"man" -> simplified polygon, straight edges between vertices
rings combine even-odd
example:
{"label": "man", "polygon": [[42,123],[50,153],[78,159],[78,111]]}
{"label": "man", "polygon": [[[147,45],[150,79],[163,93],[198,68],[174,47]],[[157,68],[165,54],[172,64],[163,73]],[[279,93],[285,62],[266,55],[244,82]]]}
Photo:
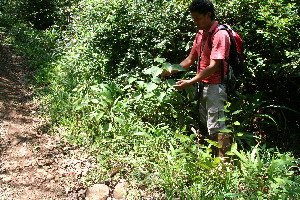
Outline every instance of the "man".
{"label": "man", "polygon": [[[202,123],[206,125],[209,134],[208,138],[219,143],[220,148],[214,150],[214,154],[217,156],[222,157],[226,156],[226,152],[230,149],[230,139],[229,134],[220,132],[219,131],[226,128],[224,121],[217,121],[224,116],[224,105],[227,97],[226,90],[226,86],[222,82],[222,72],[226,74],[228,64],[224,61],[229,57],[230,45],[230,38],[226,30],[220,30],[214,34],[213,33],[218,24],[215,20],[215,12],[214,5],[208,0],[193,0],[189,7],[194,23],[198,30],[199,31],[195,39],[189,56],[179,64],[186,69],[190,67],[198,58],[197,69],[197,75],[191,79],[178,81],[174,88],[181,90],[195,83],[202,83],[201,94],[199,99],[200,103],[200,119]],[[177,71],[172,71],[171,73],[164,71],[161,76],[169,76]]]}

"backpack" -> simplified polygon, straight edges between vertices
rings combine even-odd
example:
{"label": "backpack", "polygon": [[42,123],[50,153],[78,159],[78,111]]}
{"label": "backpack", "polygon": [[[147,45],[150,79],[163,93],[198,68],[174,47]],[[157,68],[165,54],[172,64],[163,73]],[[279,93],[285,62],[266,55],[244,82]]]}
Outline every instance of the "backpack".
{"label": "backpack", "polygon": [[212,38],[210,39],[209,40],[210,44],[209,45],[211,49],[212,47],[212,41],[213,35],[217,33],[220,30],[226,30],[230,38],[231,43],[230,48],[229,58],[225,60],[228,64],[228,68],[227,73],[224,77],[224,67],[222,62],[221,70],[221,74],[222,74],[221,78],[221,82],[226,84],[227,86],[227,93],[229,94],[233,93],[236,89],[237,85],[236,86],[237,79],[244,71],[244,67],[243,62],[244,58],[243,49],[243,41],[239,34],[237,34],[229,25],[223,24],[225,25],[218,25],[210,37]]}

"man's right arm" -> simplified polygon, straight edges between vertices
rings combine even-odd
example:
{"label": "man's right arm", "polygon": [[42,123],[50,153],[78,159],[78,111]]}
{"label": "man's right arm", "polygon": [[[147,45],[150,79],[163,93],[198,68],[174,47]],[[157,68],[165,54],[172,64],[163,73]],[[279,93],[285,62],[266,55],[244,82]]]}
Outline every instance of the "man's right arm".
{"label": "man's right arm", "polygon": [[189,56],[179,64],[184,68],[187,69],[193,64],[194,64],[194,63],[197,59],[197,55],[195,54],[189,54]]}

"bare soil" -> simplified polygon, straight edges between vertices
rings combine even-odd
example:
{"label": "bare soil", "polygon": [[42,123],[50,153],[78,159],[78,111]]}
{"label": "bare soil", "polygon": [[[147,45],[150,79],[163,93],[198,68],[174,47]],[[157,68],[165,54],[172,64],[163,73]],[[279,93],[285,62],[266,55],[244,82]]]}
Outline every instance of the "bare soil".
{"label": "bare soil", "polygon": [[33,101],[34,93],[26,82],[26,76],[33,73],[24,63],[22,57],[13,53],[8,45],[0,45],[0,199],[44,199],[79,199],[84,198],[84,181],[85,177],[92,168],[95,168],[94,163],[84,151],[85,150],[64,142],[60,136],[49,132],[48,129],[47,121],[38,116],[38,103]]}

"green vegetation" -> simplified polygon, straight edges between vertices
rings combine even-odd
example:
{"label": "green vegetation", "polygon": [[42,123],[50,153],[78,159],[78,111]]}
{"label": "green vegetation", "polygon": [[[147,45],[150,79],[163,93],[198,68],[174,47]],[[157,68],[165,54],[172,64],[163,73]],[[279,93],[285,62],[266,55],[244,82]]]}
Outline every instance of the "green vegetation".
{"label": "green vegetation", "polygon": [[[2,43],[12,43],[20,53],[24,55],[35,72],[34,83],[37,87],[47,114],[51,119],[53,130],[59,129],[69,141],[85,147],[96,159],[105,172],[93,172],[88,183],[101,182],[108,178],[106,172],[118,167],[118,178],[137,181],[137,187],[154,194],[161,194],[167,199],[178,197],[188,199],[298,199],[300,195],[299,162],[299,99],[300,29],[299,6],[296,0],[268,0],[261,1],[251,0],[215,1],[219,15],[217,17],[218,21],[230,24],[245,39],[246,71],[240,81],[241,87],[226,106],[228,131],[236,136],[237,143],[232,147],[231,154],[235,156],[231,164],[224,164],[217,158],[212,158],[210,154],[212,142],[199,141],[192,129],[199,130],[197,104],[193,100],[193,87],[183,91],[176,91],[171,87],[177,79],[193,76],[193,69],[187,72],[174,63],[179,63],[189,52],[195,32],[192,21],[186,8],[190,1],[183,0],[121,0],[88,0],[66,1],[23,0],[9,1],[1,0],[0,5],[0,30]],[[158,76],[162,70],[173,68],[183,71],[168,79],[162,81]]]}

